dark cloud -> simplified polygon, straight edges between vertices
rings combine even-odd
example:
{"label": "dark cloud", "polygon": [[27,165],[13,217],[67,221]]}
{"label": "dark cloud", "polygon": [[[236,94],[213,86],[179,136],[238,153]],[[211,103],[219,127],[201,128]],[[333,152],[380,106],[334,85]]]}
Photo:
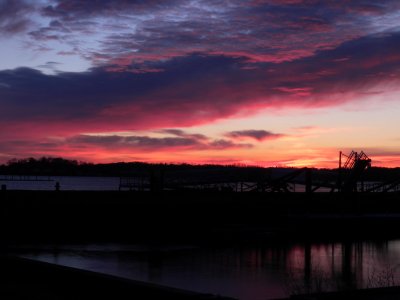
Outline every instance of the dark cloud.
{"label": "dark cloud", "polygon": [[[149,66],[163,71],[148,73],[134,73],[127,71],[111,72],[104,68],[97,68],[81,73],[58,73],[54,75],[47,75],[32,69],[22,68],[0,72],[0,123],[4,129],[15,128],[16,123],[30,131],[54,133],[66,133],[129,130],[190,126],[207,123],[220,119],[234,116],[239,113],[256,111],[261,108],[270,108],[290,106],[303,107],[331,106],[348,101],[359,101],[358,98],[381,84],[393,83],[393,87],[400,77],[399,33],[386,33],[388,34],[370,36],[347,42],[334,49],[317,52],[314,56],[283,63],[258,63],[256,68],[247,69],[247,62],[245,58],[233,58],[225,56],[194,54],[161,62],[151,62]],[[179,137],[179,132],[168,132]]]}
{"label": "dark cloud", "polygon": [[177,150],[206,150],[210,149],[219,150],[231,148],[236,148],[251,147],[251,144],[239,144],[224,140],[212,140],[202,135],[200,139],[196,137],[201,135],[193,135],[181,133],[178,137],[160,137],[138,136],[132,135],[128,136],[112,135],[104,136],[106,135],[78,135],[67,139],[66,142],[69,145],[84,145],[99,146],[110,149],[124,149],[152,151]]}
{"label": "dark cloud", "polygon": [[21,0],[0,0],[0,33],[4,35],[10,35],[19,33],[25,31],[32,23],[29,17],[29,13],[34,9],[32,5],[25,1]]}
{"label": "dark cloud", "polygon": [[237,148],[251,148],[252,146],[252,144],[238,144],[231,141],[222,139],[217,139],[219,140],[212,141],[210,144],[211,148],[218,149]]}
{"label": "dark cloud", "polygon": [[[321,50],[334,48],[343,43],[369,34],[373,31],[386,31],[388,21],[384,18],[400,8],[400,1],[390,0],[383,1],[361,0],[321,1],[313,0],[308,1],[292,0],[281,1],[229,0],[201,0],[195,1],[173,0],[94,0],[89,2],[85,0],[52,0],[47,3],[18,0],[0,0],[0,30],[4,33],[15,33],[24,31],[29,27],[32,47],[36,49],[38,42],[46,44],[46,48],[54,48],[54,41],[74,49],[73,53],[91,61],[95,66],[114,65],[120,68],[130,67],[131,71],[141,72],[160,71],[142,66],[142,64],[189,55],[194,52],[210,55],[224,55],[232,57],[244,57],[250,62],[283,62],[310,56]],[[31,12],[41,13],[42,20],[33,26]],[[72,52],[55,50],[60,54]]]}
{"label": "dark cloud", "polygon": [[52,4],[43,8],[43,14],[48,16],[59,17],[63,19],[74,19],[80,17],[85,17],[108,16],[131,11],[142,13],[159,9],[164,9],[169,7],[179,1],[173,0],[99,0],[93,0],[89,2],[82,0],[55,0]]}
{"label": "dark cloud", "polygon": [[263,130],[242,130],[240,131],[233,131],[226,133],[226,136],[232,138],[250,138],[258,140],[258,141],[269,140],[277,139],[286,136],[282,134],[273,133],[269,131]]}
{"label": "dark cloud", "polygon": [[60,64],[61,63],[50,61],[42,65],[37,66],[38,69],[46,70],[50,70],[54,72],[57,71],[57,68]]}
{"label": "dark cloud", "polygon": [[179,137],[190,138],[197,140],[206,140],[208,139],[205,135],[201,134],[191,134],[186,132],[182,130],[176,129],[163,129],[163,130],[158,131],[162,133],[174,135]]}
{"label": "dark cloud", "polygon": [[[200,0],[196,1],[170,0],[129,1],[125,0],[97,0],[89,2],[85,0],[55,0],[41,10],[43,16],[50,19],[49,25],[32,30],[31,35],[36,40],[47,41],[56,40],[78,48],[78,52],[96,65],[113,64],[123,68],[135,61],[137,72],[143,72],[141,64],[150,61],[158,61],[191,54],[197,52],[209,55],[225,55],[233,57],[244,57],[251,62],[282,62],[309,56],[320,50],[335,48],[342,43],[369,34],[372,26],[385,25],[385,19],[371,20],[368,15],[384,16],[400,8],[399,2],[394,0],[380,1],[365,0],[355,1],[346,0],[336,1],[304,1],[288,0],[284,1],[224,0]],[[95,36],[101,47],[95,48],[82,46],[82,36]],[[145,72],[152,69],[144,68]]]}
{"label": "dark cloud", "polygon": [[145,136],[124,136],[112,135],[108,136],[90,135],[79,135],[74,137],[67,139],[67,143],[71,144],[75,144],[93,145],[100,146],[108,148],[123,148],[125,147],[135,149],[143,149],[156,151],[159,150],[164,150],[167,148],[196,148],[202,145],[197,140],[188,138],[170,137],[157,138]]}
{"label": "dark cloud", "polygon": [[[33,138],[3,140],[0,144],[0,161],[8,157],[23,157],[32,156],[36,157],[46,155],[60,155],[62,152],[64,156],[73,157],[80,156],[90,160],[96,159],[92,155],[99,155],[101,158],[101,153],[112,153],[116,159],[139,159],[138,155],[143,159],[143,155],[156,152],[170,153],[190,151],[221,150],[246,148],[250,148],[254,145],[247,143],[236,143],[228,140],[220,139],[213,139],[201,134],[193,134],[177,129],[167,129],[164,131],[158,131],[157,134],[164,134],[164,136],[158,137],[143,135],[126,135],[108,134],[96,135],[80,134],[64,138],[51,138],[47,137],[39,139],[31,139]],[[128,157],[123,153],[129,153]]]}
{"label": "dark cloud", "polygon": [[[233,109],[223,107],[225,102],[230,100],[230,95],[226,94],[226,88],[219,90],[218,82],[226,80],[224,73],[227,67],[232,70],[236,69],[241,72],[238,64],[235,68],[236,60],[222,57],[212,57],[192,56],[165,63],[161,66],[165,71],[157,73],[141,74],[135,74],[128,72],[112,73],[97,69],[84,73],[62,73],[51,76],[32,69],[22,68],[10,71],[0,71],[0,82],[11,87],[6,89],[0,89],[0,100],[3,108],[0,112],[0,122],[29,121],[54,122],[65,127],[77,126],[89,129],[98,130],[103,126],[110,129],[124,128],[128,129],[143,128],[157,128],[169,126],[186,125],[193,123],[206,122],[224,116]],[[227,76],[239,83],[240,78],[235,79],[231,74]],[[216,110],[214,104],[223,106]],[[216,82],[213,78],[220,78]]]}

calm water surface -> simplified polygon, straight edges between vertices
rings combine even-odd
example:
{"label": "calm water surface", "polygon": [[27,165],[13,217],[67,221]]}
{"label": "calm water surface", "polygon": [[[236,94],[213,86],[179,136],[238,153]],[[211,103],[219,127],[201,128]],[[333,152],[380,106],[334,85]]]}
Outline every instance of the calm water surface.
{"label": "calm water surface", "polygon": [[[120,182],[120,177],[100,177],[78,176],[35,176],[1,175],[0,173],[0,185],[6,185],[8,190],[55,190],[56,182],[59,182],[61,190],[92,191],[114,191],[119,190]],[[293,186],[294,191],[299,192],[305,192],[305,185],[297,184]],[[331,190],[327,188],[320,188],[317,192],[328,192]]]}
{"label": "calm water surface", "polygon": [[6,185],[8,190],[55,190],[55,185],[57,181],[60,185],[61,190],[78,190],[99,191],[97,190],[108,191],[119,190],[120,177],[91,177],[69,176],[22,176],[0,175],[0,185]]}
{"label": "calm water surface", "polygon": [[332,290],[344,288],[368,287],[400,283],[400,240],[388,241],[339,242],[331,243],[304,243],[292,244],[284,243],[264,245],[239,246],[218,248],[208,247],[194,247],[187,245],[162,246],[134,245],[77,245],[26,247],[20,250],[23,256],[48,262],[116,275],[123,277],[191,290],[228,296],[244,300],[253,300],[270,299],[310,290]]}

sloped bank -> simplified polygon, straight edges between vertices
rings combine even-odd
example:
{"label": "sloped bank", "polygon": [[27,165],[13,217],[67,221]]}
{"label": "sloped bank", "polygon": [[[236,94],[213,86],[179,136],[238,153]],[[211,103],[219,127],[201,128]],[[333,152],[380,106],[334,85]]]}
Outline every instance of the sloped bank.
{"label": "sloped bank", "polygon": [[0,258],[1,267],[0,271],[2,279],[0,283],[0,295],[1,299],[58,299],[62,300],[71,299],[141,299],[145,300],[162,299],[191,300],[234,300],[231,298],[208,294],[204,294],[141,282],[93,272],[41,262],[23,258],[3,255]]}

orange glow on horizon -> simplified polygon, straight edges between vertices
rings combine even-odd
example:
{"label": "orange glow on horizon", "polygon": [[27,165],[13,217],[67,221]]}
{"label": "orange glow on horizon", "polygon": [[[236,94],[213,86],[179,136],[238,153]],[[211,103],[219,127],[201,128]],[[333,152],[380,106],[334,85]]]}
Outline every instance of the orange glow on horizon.
{"label": "orange glow on horizon", "polygon": [[[268,160],[263,157],[255,157],[248,159],[239,153],[232,152],[217,155],[203,154],[186,152],[182,153],[175,152],[153,153],[138,153],[137,155],[125,152],[111,152],[98,149],[97,151],[83,151],[59,153],[39,154],[33,156],[37,158],[44,156],[61,157],[67,159],[71,159],[91,163],[105,163],[128,162],[160,163],[173,164],[184,164],[201,165],[205,164],[220,165],[254,166],[257,167],[281,167],[298,168],[307,167],[323,169],[324,168],[333,169],[338,167],[338,151],[332,151],[330,158],[324,157],[305,158],[293,159],[292,155],[289,159],[285,159],[285,155],[281,155],[275,159],[270,155]],[[394,168],[400,166],[400,156],[371,156],[373,167],[381,167]]]}

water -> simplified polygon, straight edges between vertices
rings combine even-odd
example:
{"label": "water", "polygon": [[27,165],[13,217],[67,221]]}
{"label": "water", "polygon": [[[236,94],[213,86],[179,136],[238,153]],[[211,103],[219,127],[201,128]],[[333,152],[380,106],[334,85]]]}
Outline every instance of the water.
{"label": "water", "polygon": [[84,190],[101,191],[108,191],[119,190],[120,177],[90,177],[68,176],[16,176],[12,177],[10,176],[0,175],[0,185],[6,185],[8,190],[55,190],[56,182],[59,182],[61,190],[75,190],[80,191]]}
{"label": "water", "polygon": [[[6,185],[8,190],[55,190],[56,182],[59,182],[61,190],[91,191],[115,191],[120,189],[120,177],[106,177],[72,176],[36,176],[0,175],[0,185]],[[305,185],[299,184],[294,184],[290,186],[292,191],[299,192],[305,192]],[[331,188],[325,188],[321,187],[316,192],[329,192]],[[147,177],[144,182],[148,186],[143,189],[147,190],[149,185]],[[251,185],[256,183],[247,183]],[[126,189],[126,187],[122,189]]]}
{"label": "water", "polygon": [[[120,184],[120,177],[101,177],[79,176],[46,176],[4,175],[0,175],[0,185],[6,185],[8,190],[55,190],[55,186],[56,182],[59,182],[61,190],[75,190],[80,191],[84,190],[91,191],[112,191],[119,190]],[[306,189],[304,184],[290,184],[289,189],[294,192],[305,192]],[[365,188],[367,189],[381,184],[381,182],[365,182]],[[321,187],[316,190],[316,192],[330,192],[332,188]],[[149,185],[148,178],[138,178],[145,181],[141,183],[138,183],[139,185],[144,183]],[[388,191],[398,191],[399,187],[397,185]],[[247,182],[247,184],[257,184],[255,183]],[[358,189],[361,190],[361,184]]]}
{"label": "water", "polygon": [[201,292],[234,297],[243,300],[261,300],[277,298],[307,291],[323,291],[347,288],[373,287],[400,283],[400,240],[384,241],[343,242],[327,243],[280,243],[276,244],[227,247],[193,247],[189,245],[158,246],[152,245],[78,245],[28,247],[19,250],[22,256],[40,260],[119,276],[169,286]]}

